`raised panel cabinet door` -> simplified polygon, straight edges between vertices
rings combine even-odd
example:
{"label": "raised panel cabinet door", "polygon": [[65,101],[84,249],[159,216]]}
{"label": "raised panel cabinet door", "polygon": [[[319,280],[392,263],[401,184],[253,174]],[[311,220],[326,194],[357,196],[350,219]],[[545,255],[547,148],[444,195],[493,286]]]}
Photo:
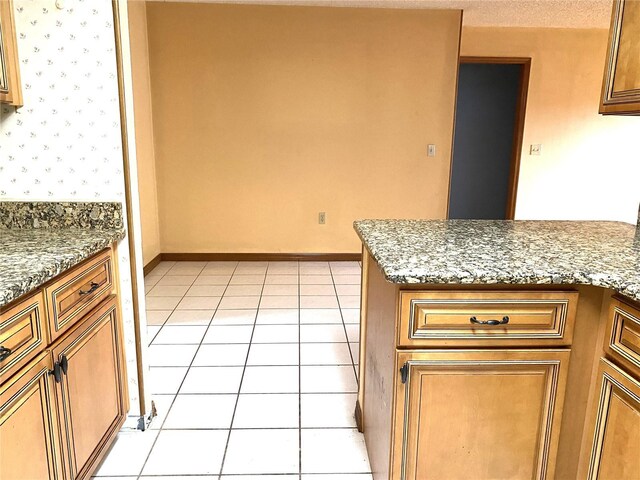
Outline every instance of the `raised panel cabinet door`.
{"label": "raised panel cabinet door", "polygon": [[111,297],[92,312],[53,349],[53,361],[61,367],[61,380],[57,385],[57,397],[58,413],[63,427],[62,450],[66,477],[70,479],[86,478],[90,475],[124,421],[125,415],[124,382],[126,377],[121,352],[120,332],[115,298]]}
{"label": "raised panel cabinet door", "polygon": [[610,30],[610,34],[601,99],[600,113],[607,114],[627,114],[640,115],[640,2],[636,0],[614,0]]}
{"label": "raised panel cabinet door", "polygon": [[52,378],[50,372],[52,366],[49,352],[45,351],[0,387],[0,479],[5,480],[57,480],[63,478],[59,452],[56,441],[58,429],[54,407]]}
{"label": "raised panel cabinet door", "polygon": [[6,103],[18,107],[23,105],[19,65],[13,0],[0,0],[0,103]]}
{"label": "raised panel cabinet door", "polygon": [[487,351],[471,350],[439,351],[399,352],[394,428],[392,478],[405,480],[506,480],[553,479],[570,350],[501,350]]}
{"label": "raised panel cabinet door", "polygon": [[588,459],[588,473],[586,478],[590,480],[637,480],[640,476],[640,382],[605,359],[601,359],[599,367],[597,389],[598,398],[590,414],[588,437],[590,444]]}

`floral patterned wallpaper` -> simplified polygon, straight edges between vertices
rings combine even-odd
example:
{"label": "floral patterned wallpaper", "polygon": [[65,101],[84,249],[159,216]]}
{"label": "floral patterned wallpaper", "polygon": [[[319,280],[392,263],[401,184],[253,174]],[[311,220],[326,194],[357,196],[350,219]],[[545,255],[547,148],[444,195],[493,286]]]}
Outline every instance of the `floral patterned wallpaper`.
{"label": "floral patterned wallpaper", "polygon": [[113,19],[110,0],[65,0],[63,9],[56,8],[55,0],[14,0],[15,15],[24,100],[24,107],[17,109],[7,106],[0,107],[0,200],[22,199],[39,200],[91,200],[110,201],[124,199],[118,96]]}
{"label": "floral patterned wallpaper", "polygon": [[[0,106],[0,201],[119,201],[125,206],[123,164],[112,4],[110,0],[64,0],[62,9],[57,9],[55,0],[13,0],[24,105],[18,109],[4,105]],[[119,245],[118,256],[126,354],[128,366],[131,415],[138,415],[138,392],[129,255],[126,238]]]}

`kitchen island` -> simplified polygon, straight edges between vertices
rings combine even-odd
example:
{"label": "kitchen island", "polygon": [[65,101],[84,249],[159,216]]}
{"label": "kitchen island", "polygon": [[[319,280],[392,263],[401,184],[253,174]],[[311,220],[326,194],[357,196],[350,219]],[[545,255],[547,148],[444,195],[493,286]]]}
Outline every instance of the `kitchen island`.
{"label": "kitchen island", "polygon": [[356,418],[365,438],[375,479],[559,479],[596,478],[637,479],[640,471],[640,274],[640,236],[633,225],[614,222],[452,221],[368,220],[354,223],[363,244],[363,267],[359,389]]}

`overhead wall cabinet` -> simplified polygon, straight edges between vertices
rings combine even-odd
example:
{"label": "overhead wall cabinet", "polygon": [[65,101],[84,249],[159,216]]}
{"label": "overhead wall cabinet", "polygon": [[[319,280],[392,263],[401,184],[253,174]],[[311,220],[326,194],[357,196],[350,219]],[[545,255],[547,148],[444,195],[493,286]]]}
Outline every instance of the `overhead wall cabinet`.
{"label": "overhead wall cabinet", "polygon": [[631,115],[640,115],[640,1],[634,0],[614,0],[609,41],[599,113],[606,114]]}
{"label": "overhead wall cabinet", "polygon": [[15,24],[13,12],[13,4],[12,0],[0,0],[0,103],[4,103],[16,106],[22,106],[23,103],[20,76]]}

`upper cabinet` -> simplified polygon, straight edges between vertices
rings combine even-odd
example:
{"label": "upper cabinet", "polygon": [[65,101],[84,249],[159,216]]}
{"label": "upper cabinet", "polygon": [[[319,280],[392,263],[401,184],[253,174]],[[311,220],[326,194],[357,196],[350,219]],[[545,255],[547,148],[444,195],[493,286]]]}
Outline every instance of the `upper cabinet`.
{"label": "upper cabinet", "polygon": [[12,0],[0,0],[0,103],[5,103],[16,106],[22,106],[22,95],[19,68],[15,23],[13,12],[13,4]]}
{"label": "upper cabinet", "polygon": [[607,57],[599,113],[606,114],[631,115],[640,115],[640,0],[614,0]]}

